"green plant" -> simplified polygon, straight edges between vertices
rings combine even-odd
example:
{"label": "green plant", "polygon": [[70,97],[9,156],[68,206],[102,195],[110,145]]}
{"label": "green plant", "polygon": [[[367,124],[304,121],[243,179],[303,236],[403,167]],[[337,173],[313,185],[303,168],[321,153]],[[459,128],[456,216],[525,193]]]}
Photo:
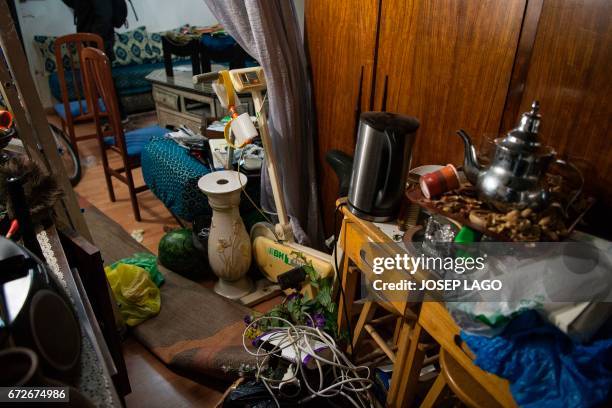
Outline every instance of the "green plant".
{"label": "green plant", "polygon": [[248,330],[247,335],[251,340],[274,327],[282,327],[287,325],[282,321],[273,318],[280,318],[285,319],[297,325],[306,325],[320,328],[335,338],[338,337],[337,314],[337,306],[333,299],[333,283],[331,278],[322,278],[318,275],[311,262],[300,252],[293,251],[292,255],[300,261],[310,283],[317,294],[311,299],[296,292],[286,297],[283,302],[264,314],[256,314],[245,317],[245,323],[249,324],[255,319],[261,317],[269,317],[259,321]]}

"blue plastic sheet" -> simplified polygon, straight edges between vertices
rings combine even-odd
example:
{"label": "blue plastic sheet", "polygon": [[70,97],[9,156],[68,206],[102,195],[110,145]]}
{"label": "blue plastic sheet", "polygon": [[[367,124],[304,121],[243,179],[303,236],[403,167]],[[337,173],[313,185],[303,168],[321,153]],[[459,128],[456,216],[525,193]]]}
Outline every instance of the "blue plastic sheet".
{"label": "blue plastic sheet", "polygon": [[599,405],[611,398],[612,380],[612,339],[608,338],[587,344],[574,343],[562,332],[542,319],[534,310],[522,314],[509,323],[501,335],[493,337],[474,335],[462,331],[462,338],[477,356],[475,363],[483,369],[509,380],[512,395],[519,406],[537,408],[558,407],[591,407]]}

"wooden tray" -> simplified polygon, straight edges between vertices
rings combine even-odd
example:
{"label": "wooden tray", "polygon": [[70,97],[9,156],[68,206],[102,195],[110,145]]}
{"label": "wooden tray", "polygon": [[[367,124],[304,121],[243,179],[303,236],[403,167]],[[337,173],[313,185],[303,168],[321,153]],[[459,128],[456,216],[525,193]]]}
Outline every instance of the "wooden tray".
{"label": "wooden tray", "polygon": [[[442,211],[441,208],[437,207],[434,202],[426,198],[422,193],[419,187],[414,187],[406,191],[406,197],[412,202],[432,213],[438,214],[455,221],[462,225],[469,227],[496,240],[509,242],[513,241],[507,234],[499,233],[487,229],[473,223],[467,218],[455,213],[450,213]],[[591,197],[587,199],[587,207],[573,220],[568,228],[568,234],[570,234],[594,203],[594,199]]]}

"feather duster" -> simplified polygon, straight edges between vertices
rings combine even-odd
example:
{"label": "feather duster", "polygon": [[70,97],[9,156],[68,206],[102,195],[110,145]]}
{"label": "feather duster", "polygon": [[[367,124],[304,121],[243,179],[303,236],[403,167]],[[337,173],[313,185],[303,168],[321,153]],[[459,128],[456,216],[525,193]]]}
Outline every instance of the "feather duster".
{"label": "feather duster", "polygon": [[54,206],[63,196],[63,192],[52,175],[50,175],[41,169],[39,165],[24,156],[18,156],[12,158],[0,168],[0,207],[4,207],[8,212],[9,217],[14,218],[15,214],[8,199],[7,188],[7,179],[14,177],[22,177],[24,191],[26,200],[29,206],[30,214],[34,225],[41,223],[45,218],[49,217]]}

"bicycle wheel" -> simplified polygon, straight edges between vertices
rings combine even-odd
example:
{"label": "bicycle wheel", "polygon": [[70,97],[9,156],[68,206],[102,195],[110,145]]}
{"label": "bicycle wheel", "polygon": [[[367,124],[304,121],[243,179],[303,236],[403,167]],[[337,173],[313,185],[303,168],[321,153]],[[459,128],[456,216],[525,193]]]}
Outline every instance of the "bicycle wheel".
{"label": "bicycle wheel", "polygon": [[72,186],[76,186],[80,180],[82,175],[79,157],[76,155],[67,137],[64,132],[53,124],[48,124],[54,137],[60,158],[63,164]]}

